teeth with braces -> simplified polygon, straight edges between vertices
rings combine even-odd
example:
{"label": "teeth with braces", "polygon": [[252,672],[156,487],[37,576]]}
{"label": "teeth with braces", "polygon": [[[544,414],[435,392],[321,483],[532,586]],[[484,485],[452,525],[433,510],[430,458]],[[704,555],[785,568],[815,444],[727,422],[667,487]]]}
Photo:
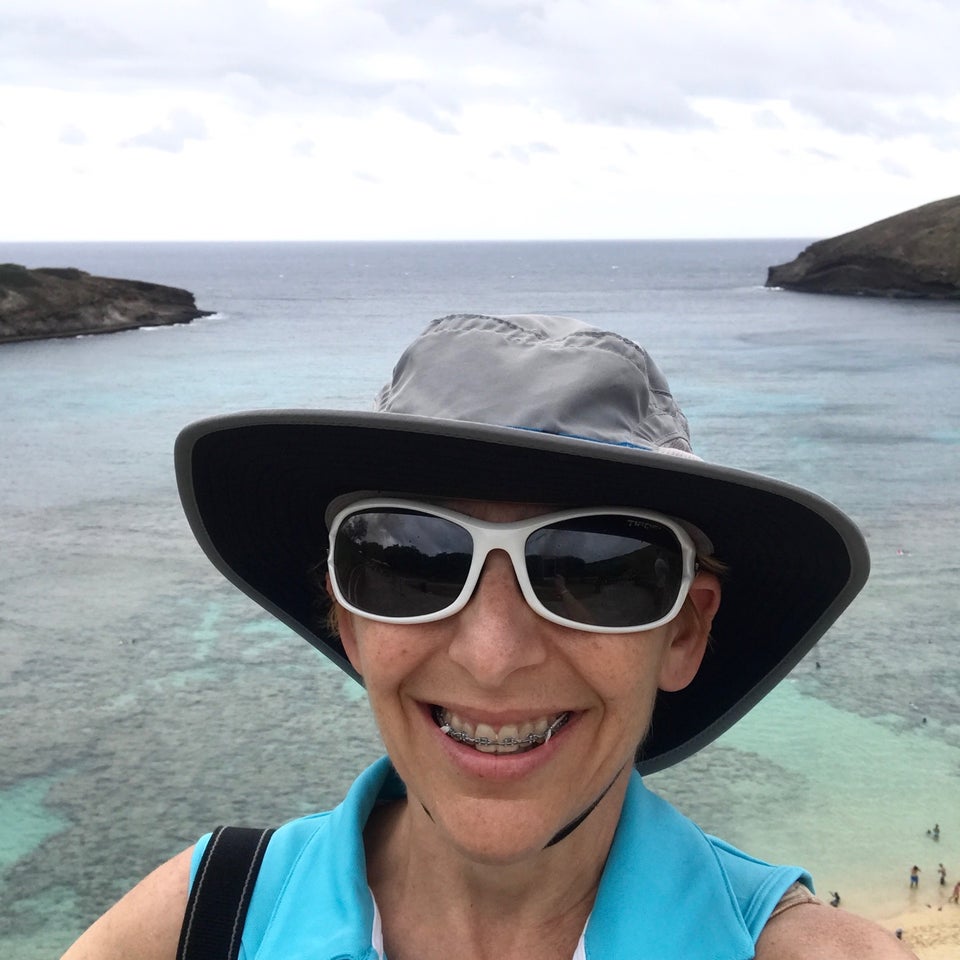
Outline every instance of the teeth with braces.
{"label": "teeth with braces", "polygon": [[454,729],[447,723],[441,723],[439,719],[440,710],[436,709],[435,714],[440,730],[449,737],[459,742],[475,747],[498,747],[513,748],[539,746],[549,741],[554,734],[569,720],[569,713],[562,713],[543,733],[531,733],[523,737],[514,737],[510,736],[499,739],[487,737],[476,737]]}

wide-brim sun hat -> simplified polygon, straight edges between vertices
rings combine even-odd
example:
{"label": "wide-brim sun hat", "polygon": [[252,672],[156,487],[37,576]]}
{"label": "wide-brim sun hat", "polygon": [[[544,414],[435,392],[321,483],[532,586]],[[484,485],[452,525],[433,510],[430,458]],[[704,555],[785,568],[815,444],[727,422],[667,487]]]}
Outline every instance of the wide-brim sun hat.
{"label": "wide-brim sun hat", "polygon": [[658,368],[642,347],[616,334],[563,317],[454,315],[434,321],[405,351],[370,412],[309,409],[254,411],[210,418],[185,427],[176,443],[177,480],[186,515],[201,547],[227,579],[360,681],[327,621],[329,602],[322,588],[328,542],[325,515],[332,500],[357,492],[429,499],[500,500],[554,505],[639,507],[670,515],[694,527],[696,540],[726,566],[722,599],[702,666],[692,683],[682,691],[658,693],[651,727],[636,764],[646,774],[678,762],[718,737],[783,679],[831,625],[865,583],[870,565],[866,544],[856,525],[837,507],[813,493],[766,476],[707,462],[693,455],[687,423]]}

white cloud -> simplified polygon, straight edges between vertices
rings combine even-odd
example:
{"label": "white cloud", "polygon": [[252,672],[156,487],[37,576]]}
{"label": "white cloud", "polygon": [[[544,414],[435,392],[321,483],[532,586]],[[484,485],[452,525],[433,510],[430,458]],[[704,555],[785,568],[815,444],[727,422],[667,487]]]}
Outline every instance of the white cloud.
{"label": "white cloud", "polygon": [[180,153],[188,140],[204,140],[207,136],[206,123],[202,118],[184,109],[177,109],[170,112],[166,123],[156,126],[150,130],[122,141],[121,146],[151,148],[172,153]]}
{"label": "white cloud", "polygon": [[[44,237],[75,236],[94,227],[116,237],[192,229],[197,236],[372,236],[466,236],[821,235],[922,202],[955,193],[960,136],[960,66],[952,44],[960,32],[960,4],[929,0],[585,0],[227,0],[87,0],[81,9],[65,0],[6,0],[0,9],[0,96],[5,102],[0,151],[21,178],[73,183],[80,177],[102,214],[90,221],[71,200],[43,225]],[[107,217],[111,198],[157,177],[177,186],[155,210],[123,204]],[[40,239],[36,217],[5,212],[4,236]],[[245,216],[234,223],[235,189],[245,191]]]}
{"label": "white cloud", "polygon": [[506,159],[515,161],[528,166],[534,157],[548,155],[555,155],[559,153],[557,149],[543,142],[521,144],[511,144],[492,152],[491,157],[496,160]]}
{"label": "white cloud", "polygon": [[61,127],[59,138],[60,143],[71,146],[83,146],[87,141],[87,137],[84,131],[75,125],[68,123]]}
{"label": "white cloud", "polygon": [[890,158],[882,158],[878,161],[882,169],[893,176],[908,179],[912,176],[912,171],[904,165]]}

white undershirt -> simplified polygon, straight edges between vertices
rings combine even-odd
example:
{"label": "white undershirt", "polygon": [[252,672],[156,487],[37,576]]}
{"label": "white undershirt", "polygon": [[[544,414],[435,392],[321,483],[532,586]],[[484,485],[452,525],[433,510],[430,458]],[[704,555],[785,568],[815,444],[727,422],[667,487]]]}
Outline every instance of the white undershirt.
{"label": "white undershirt", "polygon": [[[373,903],[374,913],[373,923],[371,936],[372,946],[377,954],[378,960],[386,960],[384,952],[381,916],[372,891],[369,892]],[[583,931],[578,941],[572,960],[586,960],[586,957]]]}

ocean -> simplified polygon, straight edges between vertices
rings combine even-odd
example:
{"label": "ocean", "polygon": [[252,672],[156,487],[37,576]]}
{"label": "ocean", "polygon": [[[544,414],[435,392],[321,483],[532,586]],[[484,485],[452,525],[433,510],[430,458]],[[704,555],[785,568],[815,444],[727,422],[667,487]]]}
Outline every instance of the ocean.
{"label": "ocean", "polygon": [[[861,596],[790,677],[716,744],[647,781],[707,829],[758,856],[808,866],[821,892],[839,891],[846,906],[880,916],[935,893],[936,866],[943,861],[951,884],[960,876],[960,551],[960,379],[960,305],[796,294],[763,288],[767,266],[789,260],[807,244],[799,239],[676,242],[0,244],[0,262],[59,266],[186,287],[212,316],[187,325],[88,337],[0,345],[0,715],[0,932],[6,957],[25,960],[59,955],[78,933],[144,874],[218,823],[276,823],[333,804],[380,747],[362,692],[302,641],[227,584],[200,553],[181,514],[173,477],[172,445],[179,428],[198,417],[243,409],[304,406],[366,409],[401,349],[431,318],[454,312],[557,312],[620,331],[651,350],[690,420],[695,449],[703,457],[807,486],[841,506],[862,526],[871,548],[874,572]],[[914,862],[923,869],[920,892],[909,894],[907,875]],[[926,833],[939,822],[939,842]]]}

